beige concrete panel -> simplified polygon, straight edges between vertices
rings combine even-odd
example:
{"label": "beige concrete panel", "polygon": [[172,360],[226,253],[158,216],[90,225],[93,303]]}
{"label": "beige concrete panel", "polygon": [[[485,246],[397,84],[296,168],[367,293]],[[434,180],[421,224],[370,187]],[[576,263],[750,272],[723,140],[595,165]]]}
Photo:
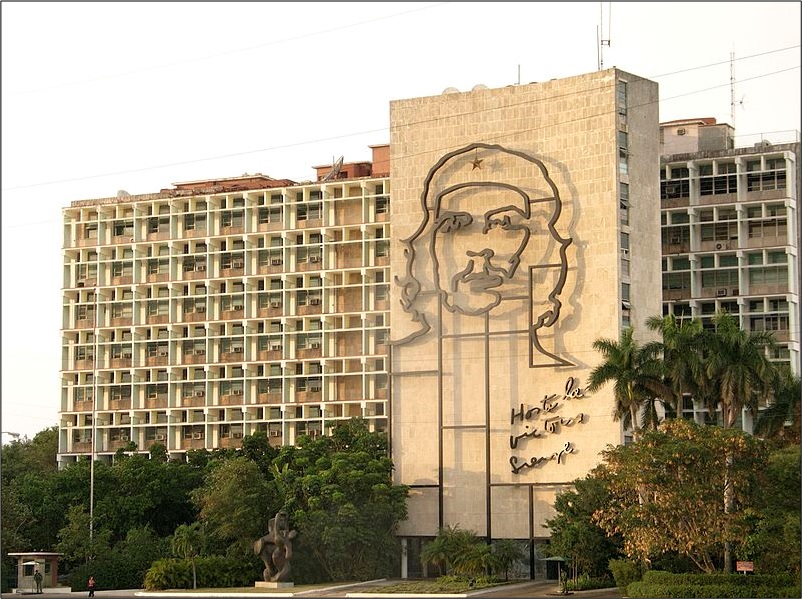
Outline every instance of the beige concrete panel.
{"label": "beige concrete panel", "polygon": [[438,504],[439,500],[437,488],[424,488],[422,489],[411,489],[407,500],[408,514],[408,519],[399,523],[397,534],[401,536],[428,536],[433,537],[437,535],[439,526]]}

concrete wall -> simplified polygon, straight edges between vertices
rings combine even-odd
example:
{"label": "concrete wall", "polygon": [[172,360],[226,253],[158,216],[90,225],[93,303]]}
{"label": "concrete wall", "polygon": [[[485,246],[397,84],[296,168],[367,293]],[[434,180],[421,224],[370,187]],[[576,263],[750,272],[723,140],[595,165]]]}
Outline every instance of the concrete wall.
{"label": "concrete wall", "polygon": [[[638,249],[631,252],[632,319],[660,313],[659,174],[657,84],[613,69],[545,83],[394,101],[391,105],[391,158],[392,206],[391,273],[396,284],[391,290],[392,372],[392,443],[397,482],[411,486],[410,515],[399,534],[434,537],[440,525],[454,525],[496,538],[549,536],[542,525],[550,516],[555,495],[598,463],[600,450],[623,441],[621,424],[612,418],[614,403],[610,386],[592,396],[584,392],[589,372],[600,361],[592,342],[601,337],[618,339],[621,326],[621,281],[618,144],[617,131],[623,126],[629,136],[630,229],[638,233]],[[616,80],[628,80],[629,111],[622,117],[616,107]],[[485,260],[487,247],[496,253]]]}

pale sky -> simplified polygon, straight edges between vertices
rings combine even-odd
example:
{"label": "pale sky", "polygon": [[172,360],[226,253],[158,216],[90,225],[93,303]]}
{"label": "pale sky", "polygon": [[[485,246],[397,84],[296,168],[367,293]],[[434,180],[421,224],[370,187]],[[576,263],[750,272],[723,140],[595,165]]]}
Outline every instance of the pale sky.
{"label": "pale sky", "polygon": [[798,140],[800,125],[800,2],[579,3],[524,2],[218,3],[55,3],[2,1],[2,430],[29,436],[57,423],[60,403],[62,252],[61,209],[74,200],[115,196],[121,188],[132,194],[155,192],[176,182],[257,173],[300,181],[315,179],[314,167],[343,155],[346,161],[370,160],[369,145],[389,142],[389,101],[438,94],[450,86],[466,92],[479,83],[493,88],[572,76],[614,66],[660,84],[660,121],[707,116],[735,125],[737,145],[749,145],[763,138],[777,142]]}

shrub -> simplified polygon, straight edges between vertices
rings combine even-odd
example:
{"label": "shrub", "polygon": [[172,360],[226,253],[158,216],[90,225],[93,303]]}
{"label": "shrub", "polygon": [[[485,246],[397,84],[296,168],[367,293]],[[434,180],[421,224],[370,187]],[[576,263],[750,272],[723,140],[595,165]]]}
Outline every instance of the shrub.
{"label": "shrub", "polygon": [[658,597],[673,598],[677,597],[696,598],[777,598],[800,597],[800,588],[799,581],[789,574],[775,575],[750,575],[717,573],[711,574],[675,574],[659,571],[650,571],[645,574],[642,581],[631,583],[627,588],[627,595],[634,598],[645,597]]}
{"label": "shrub", "polygon": [[616,586],[620,589],[622,593],[626,593],[630,584],[641,579],[642,575],[641,570],[638,564],[630,560],[620,559],[613,559],[608,562],[608,566],[614,577]]}

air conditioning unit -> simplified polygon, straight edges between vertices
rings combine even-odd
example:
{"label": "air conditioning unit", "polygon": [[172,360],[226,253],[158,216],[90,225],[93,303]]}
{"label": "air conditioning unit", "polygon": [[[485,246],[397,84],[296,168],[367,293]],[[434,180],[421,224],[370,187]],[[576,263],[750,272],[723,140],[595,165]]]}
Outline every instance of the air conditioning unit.
{"label": "air conditioning unit", "polygon": [[155,436],[155,440],[158,441],[164,441],[166,436],[164,435],[166,434],[156,434]]}
{"label": "air conditioning unit", "polygon": [[196,348],[194,351],[194,355],[200,355],[198,356],[205,355],[205,349],[201,348]]}
{"label": "air conditioning unit", "polygon": [[621,253],[621,257],[625,259],[629,259],[629,249],[623,248],[622,247],[620,251]]}
{"label": "air conditioning unit", "polygon": [[198,305],[195,307],[195,311],[199,313],[205,313],[206,309],[206,306],[204,305]]}
{"label": "air conditioning unit", "polygon": [[123,352],[120,356],[124,359],[131,359],[132,357],[132,353],[130,352]]}
{"label": "air conditioning unit", "polygon": [[203,264],[198,264],[195,266],[195,270],[201,272],[206,270],[206,266]]}
{"label": "air conditioning unit", "polygon": [[195,390],[193,394],[196,397],[204,397],[205,393],[205,391],[201,390]]}
{"label": "air conditioning unit", "polygon": [[734,296],[738,296],[739,294],[739,289],[737,288],[733,288],[731,291],[731,295]]}
{"label": "air conditioning unit", "polygon": [[720,242],[716,243],[715,248],[717,250],[730,249],[730,245],[729,242]]}
{"label": "air conditioning unit", "polygon": [[197,432],[192,434],[192,438],[195,439],[202,439],[203,437],[203,433],[202,433]]}
{"label": "air conditioning unit", "polygon": [[168,355],[168,351],[166,350],[162,350],[158,351],[158,356],[163,357],[167,357]]}
{"label": "air conditioning unit", "polygon": [[148,394],[148,399],[153,400],[158,399],[158,393],[156,392],[151,392],[149,393]]}
{"label": "air conditioning unit", "polygon": [[321,391],[321,387],[319,386],[310,386],[309,389],[310,392],[314,393],[318,393]]}
{"label": "air conditioning unit", "polygon": [[281,265],[282,263],[282,259],[280,258],[273,258],[271,261],[271,265]]}
{"label": "air conditioning unit", "polygon": [[321,299],[319,298],[311,298],[309,302],[311,306],[312,305],[320,305],[321,303]]}
{"label": "air conditioning unit", "polygon": [[244,261],[240,260],[236,260],[232,262],[232,268],[239,269],[244,268]]}
{"label": "air conditioning unit", "polygon": [[319,342],[311,342],[310,344],[310,348],[313,349],[320,349],[321,347],[321,343]]}
{"label": "air conditioning unit", "polygon": [[234,437],[232,438],[241,438],[243,437],[243,433],[241,432],[234,432],[232,436]]}
{"label": "air conditioning unit", "polygon": [[241,389],[232,389],[232,395],[239,396],[243,395],[243,390]]}
{"label": "air conditioning unit", "polygon": [[270,304],[271,308],[280,308],[282,304],[281,303],[280,301],[271,301]]}
{"label": "air conditioning unit", "polygon": [[274,430],[270,431],[270,436],[273,437],[280,437],[282,436],[282,432],[278,430]]}
{"label": "air conditioning unit", "polygon": [[321,262],[321,256],[310,256],[309,260],[311,264],[312,263],[317,263]]}
{"label": "air conditioning unit", "polygon": [[677,129],[677,135],[680,136],[684,136],[686,133],[686,129],[684,128],[681,128]]}
{"label": "air conditioning unit", "polygon": [[232,310],[235,311],[240,311],[244,309],[244,305],[242,304],[233,304],[232,306]]}
{"label": "air conditioning unit", "polygon": [[282,349],[282,345],[278,344],[273,344],[270,346],[270,350],[273,351],[281,351]]}
{"label": "air conditioning unit", "polygon": [[85,282],[84,280],[80,280],[78,281],[77,282],[77,287],[81,288],[85,286]]}
{"label": "air conditioning unit", "polygon": [[723,297],[727,295],[727,289],[725,288],[719,288],[721,289],[717,289],[716,294],[717,297]]}
{"label": "air conditioning unit", "polygon": [[243,347],[233,347],[232,349],[233,353],[242,353],[243,351]]}

